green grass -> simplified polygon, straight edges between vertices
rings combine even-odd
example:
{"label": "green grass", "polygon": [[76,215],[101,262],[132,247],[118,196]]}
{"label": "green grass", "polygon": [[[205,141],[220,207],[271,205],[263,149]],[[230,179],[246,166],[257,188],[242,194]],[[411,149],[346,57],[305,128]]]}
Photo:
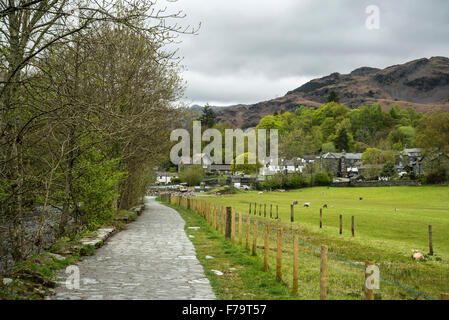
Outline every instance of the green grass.
{"label": "green grass", "polygon": [[[362,264],[367,260],[376,261],[382,275],[435,298],[439,297],[440,293],[449,291],[449,228],[449,187],[426,186],[421,187],[349,188],[314,188],[284,193],[265,193],[261,195],[255,192],[215,197],[204,197],[207,201],[223,207],[230,206],[246,214],[249,208],[249,203],[267,204],[267,212],[269,216],[269,204],[279,205],[280,222],[265,220],[275,227],[281,226],[287,230],[292,230],[300,235],[300,240],[318,247],[323,244],[328,245],[330,252],[350,261]],[[363,271],[330,258],[329,291],[330,299],[358,299],[362,297]],[[319,295],[319,253],[301,245],[300,271],[303,289],[301,297],[316,299]],[[378,297],[384,299],[417,299],[416,295],[382,280]],[[433,226],[434,256],[427,256],[425,261],[416,262],[411,259],[412,249],[421,250],[425,255],[428,251],[428,224]],[[290,224],[290,205],[293,201],[310,202],[312,208],[295,207],[295,224]],[[319,208],[326,203],[329,208],[324,210],[323,229],[319,229]],[[286,284],[290,283],[291,264],[288,256],[285,266]],[[355,216],[356,228],[356,237],[351,236],[351,216]],[[339,214],[344,216],[344,226],[343,235],[339,235]],[[259,245],[263,245],[262,235],[259,240]],[[273,265],[275,260],[270,256]]]}
{"label": "green grass", "polygon": [[[208,225],[205,219],[189,210],[187,210],[176,205],[172,205],[166,204],[171,207],[177,209],[186,222],[185,230],[187,234],[195,237],[191,239],[196,249],[198,259],[202,265],[214,291],[218,299],[225,300],[285,300],[298,298],[291,295],[289,288],[278,282],[273,274],[263,272],[263,263],[258,257],[254,257],[248,254],[245,249],[226,240],[224,236],[219,233]],[[211,270],[218,270],[223,272],[224,276],[218,276]],[[188,227],[200,227],[200,230],[192,230]],[[204,257],[211,256],[215,258],[210,260]]]}

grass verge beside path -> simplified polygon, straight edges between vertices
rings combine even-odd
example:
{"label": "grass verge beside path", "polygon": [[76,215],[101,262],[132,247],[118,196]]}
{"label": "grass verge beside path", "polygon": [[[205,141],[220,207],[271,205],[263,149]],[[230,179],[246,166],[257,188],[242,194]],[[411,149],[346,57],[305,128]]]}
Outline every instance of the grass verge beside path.
{"label": "grass verge beside path", "polygon": [[[245,249],[226,240],[225,237],[209,226],[205,219],[189,210],[173,205],[164,202],[163,204],[177,210],[186,223],[185,229],[188,236],[193,236],[191,240],[195,247],[197,253],[197,257],[204,269],[206,275],[210,282],[214,292],[219,300],[285,300],[298,299],[298,296],[294,296],[290,294],[291,290],[281,283],[277,282],[274,275],[263,271],[263,262],[260,257],[251,256]],[[211,270],[216,270],[222,272],[222,276],[217,275]],[[199,227],[199,230],[188,229],[191,227]],[[214,258],[212,259],[206,259],[206,255]]]}

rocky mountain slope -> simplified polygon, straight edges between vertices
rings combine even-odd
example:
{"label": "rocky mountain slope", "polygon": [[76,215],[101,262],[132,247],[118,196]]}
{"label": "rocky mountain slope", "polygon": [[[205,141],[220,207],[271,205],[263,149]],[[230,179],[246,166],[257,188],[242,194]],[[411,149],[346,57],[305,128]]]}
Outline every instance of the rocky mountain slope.
{"label": "rocky mountain slope", "polygon": [[396,65],[382,69],[366,67],[359,68],[348,74],[334,73],[328,76],[313,80],[279,98],[250,105],[240,105],[218,110],[217,114],[219,120],[228,122],[238,127],[257,124],[261,118],[280,110],[293,111],[302,105],[318,107],[324,104],[329,94],[332,90],[336,91],[340,98],[341,102],[352,108],[367,104],[379,104],[385,109],[389,108],[393,103],[405,108],[410,106],[421,112],[426,112],[436,108],[449,108],[449,58],[443,57],[434,57],[429,59],[423,58],[400,65]]}

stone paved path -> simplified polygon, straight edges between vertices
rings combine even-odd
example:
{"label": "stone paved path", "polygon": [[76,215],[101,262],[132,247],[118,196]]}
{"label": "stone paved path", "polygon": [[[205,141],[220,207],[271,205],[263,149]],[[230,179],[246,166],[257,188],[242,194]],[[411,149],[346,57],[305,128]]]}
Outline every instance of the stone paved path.
{"label": "stone paved path", "polygon": [[[105,299],[183,300],[194,299],[215,299],[215,296],[200,264],[196,258],[194,247],[186,235],[184,229],[185,223],[176,211],[160,204],[152,198],[146,197],[146,209],[136,222],[128,225],[127,229],[111,237],[102,248],[98,249],[94,256],[88,257],[78,264],[80,271],[80,290],[68,290],[64,284],[56,289],[56,294],[49,299],[84,299],[88,300]],[[63,284],[67,276],[63,271],[60,275]]]}

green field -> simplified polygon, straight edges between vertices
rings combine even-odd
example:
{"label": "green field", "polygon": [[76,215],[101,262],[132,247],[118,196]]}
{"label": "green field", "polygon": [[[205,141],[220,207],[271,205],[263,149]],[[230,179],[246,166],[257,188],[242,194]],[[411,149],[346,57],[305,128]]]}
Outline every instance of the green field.
{"label": "green field", "polygon": [[[242,192],[234,195],[203,197],[207,201],[223,207],[230,206],[243,213],[248,214],[249,203],[262,204],[262,216],[264,204],[267,204],[267,216],[271,203],[275,209],[278,204],[281,223],[267,219],[265,223],[286,228],[290,227],[290,203],[297,201],[301,204],[295,207],[295,222],[290,228],[299,234],[301,241],[316,246],[324,244],[329,246],[329,252],[352,262],[362,263],[368,260],[376,261],[382,275],[435,298],[441,293],[449,291],[449,187],[424,186],[420,187],[345,188],[312,188],[283,193],[271,192],[260,194],[256,192]],[[355,276],[350,266],[339,266],[335,271],[335,281],[341,282],[338,286],[346,287],[353,291],[357,291],[356,284],[349,284]],[[383,293],[383,298],[390,299],[402,298],[413,299],[418,297],[405,290],[399,289],[385,281]],[[305,267],[315,265],[313,274],[319,267],[310,257],[317,254],[304,246],[304,260],[311,259]],[[428,256],[428,225],[433,227],[433,240],[434,256]],[[417,262],[411,259],[412,249],[419,250],[426,255],[426,260]],[[324,203],[329,207],[323,210],[323,229],[319,229],[319,212]],[[351,298],[352,292],[347,293],[343,291],[335,293],[335,298]],[[343,215],[343,235],[339,234],[339,214]],[[351,234],[351,216],[355,216],[355,238]],[[310,201],[311,208],[305,208],[301,205]],[[307,278],[311,273],[304,272],[303,277]]]}

